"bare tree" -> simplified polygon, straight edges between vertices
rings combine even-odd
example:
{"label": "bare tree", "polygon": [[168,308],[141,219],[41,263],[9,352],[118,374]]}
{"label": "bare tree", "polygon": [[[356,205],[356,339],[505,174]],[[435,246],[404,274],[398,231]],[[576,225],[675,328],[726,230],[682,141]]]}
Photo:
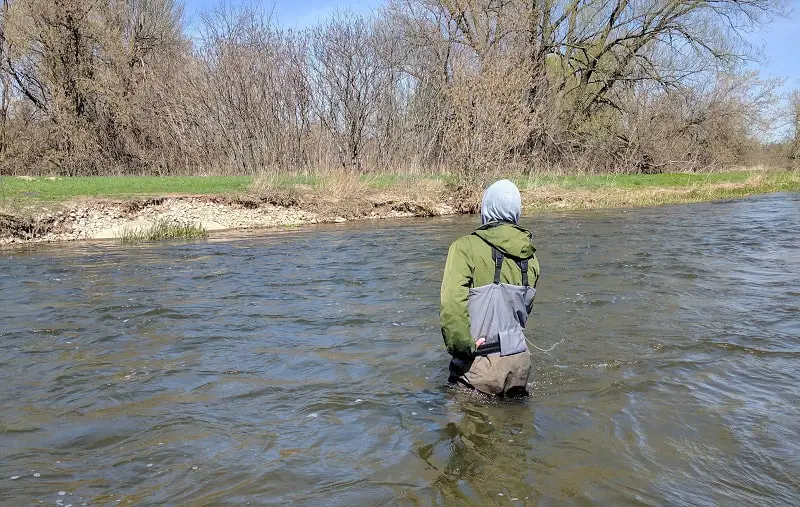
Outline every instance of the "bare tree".
{"label": "bare tree", "polygon": [[180,18],[180,10],[174,0],[54,0],[6,0],[2,44],[8,49],[4,53],[3,70],[19,97],[37,111],[36,126],[40,152],[36,158],[41,165],[51,165],[65,174],[94,173],[110,170],[138,170],[139,165],[152,166],[152,159],[138,160],[148,150],[148,135],[142,132],[153,116],[145,114],[141,107],[151,102],[140,95],[148,86],[141,86],[145,81],[162,82],[167,80],[167,62],[186,49]]}
{"label": "bare tree", "polygon": [[793,167],[800,168],[800,90],[794,90],[789,97],[789,103],[791,137],[791,141],[789,153],[789,158]]}
{"label": "bare tree", "polygon": [[304,78],[305,40],[294,33],[285,31],[276,26],[268,15],[251,7],[235,9],[222,6],[203,18],[200,42],[195,54],[199,66],[197,79],[188,84],[191,100],[195,104],[199,118],[193,129],[195,137],[203,141],[207,166],[227,168],[228,171],[251,174],[267,169],[287,169],[307,165],[309,156],[306,145],[310,132],[311,101]]}
{"label": "bare tree", "polygon": [[6,26],[9,8],[9,0],[3,0],[0,23],[0,126],[0,159],[4,156],[8,147],[7,138],[7,132],[10,113],[12,94],[12,82],[7,63],[9,55],[9,45],[6,39]]}
{"label": "bare tree", "polygon": [[339,13],[329,20],[309,31],[308,84],[317,118],[334,139],[340,164],[345,168],[362,169],[362,151],[367,139],[367,126],[376,113],[381,94],[393,82],[390,70],[380,54],[373,26],[361,16],[345,13]]}

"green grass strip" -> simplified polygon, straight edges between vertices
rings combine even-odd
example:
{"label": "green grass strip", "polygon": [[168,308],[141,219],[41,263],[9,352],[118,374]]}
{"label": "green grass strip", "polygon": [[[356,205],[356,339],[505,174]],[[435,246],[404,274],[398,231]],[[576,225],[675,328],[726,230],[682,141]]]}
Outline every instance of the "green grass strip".
{"label": "green grass strip", "polygon": [[168,194],[199,195],[222,194],[247,191],[252,182],[252,178],[247,176],[134,176],[60,177],[56,179],[38,178],[31,180],[15,177],[5,176],[0,178],[0,199],[11,200],[61,201],[84,197],[103,198],[152,197]]}
{"label": "green grass strip", "polygon": [[744,183],[753,173],[745,171],[736,171],[734,172],[706,173],[634,174],[565,176],[535,175],[512,178],[521,189],[527,189],[548,186],[556,186],[571,189],[626,188],[659,187],[677,187],[695,185],[729,183]]}

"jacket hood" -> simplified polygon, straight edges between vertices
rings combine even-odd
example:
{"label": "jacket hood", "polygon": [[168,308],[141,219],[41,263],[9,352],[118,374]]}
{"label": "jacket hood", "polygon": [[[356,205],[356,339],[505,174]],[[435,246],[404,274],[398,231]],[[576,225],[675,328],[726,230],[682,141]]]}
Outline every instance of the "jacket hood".
{"label": "jacket hood", "polygon": [[520,259],[528,259],[534,256],[535,249],[531,242],[532,232],[513,224],[501,223],[492,223],[481,226],[473,233],[496,248],[505,255]]}
{"label": "jacket hood", "polygon": [[505,179],[496,182],[489,186],[483,193],[481,205],[481,215],[483,224],[487,224],[493,222],[504,222],[518,224],[521,213],[521,198],[519,190],[514,183]]}

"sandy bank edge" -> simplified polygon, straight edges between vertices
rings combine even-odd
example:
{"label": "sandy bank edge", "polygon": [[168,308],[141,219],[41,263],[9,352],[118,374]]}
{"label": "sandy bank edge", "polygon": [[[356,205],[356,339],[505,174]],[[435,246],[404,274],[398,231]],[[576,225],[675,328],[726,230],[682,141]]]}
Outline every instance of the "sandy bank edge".
{"label": "sandy bank edge", "polygon": [[48,206],[37,204],[12,212],[0,212],[0,246],[16,244],[120,238],[125,231],[141,230],[160,220],[198,225],[210,232],[226,230],[271,228],[320,223],[335,223],[358,220],[451,215],[458,213],[455,208],[445,202],[418,202],[382,196],[339,209],[330,206],[316,210],[295,206],[281,206],[252,199],[235,199],[213,196],[172,196],[146,199],[124,200],[89,199]]}

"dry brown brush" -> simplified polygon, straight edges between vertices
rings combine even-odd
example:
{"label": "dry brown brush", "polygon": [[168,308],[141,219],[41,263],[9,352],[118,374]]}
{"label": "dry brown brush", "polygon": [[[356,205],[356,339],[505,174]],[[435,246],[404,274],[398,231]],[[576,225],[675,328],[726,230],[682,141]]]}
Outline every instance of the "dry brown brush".
{"label": "dry brown brush", "polygon": [[[761,26],[782,9],[780,0],[655,1],[603,0],[391,0],[371,17],[342,12],[304,30],[291,30],[277,24],[259,4],[223,2],[203,15],[197,31],[186,29],[180,0],[3,0],[0,23],[0,174],[272,174],[330,171],[351,175],[387,171],[410,173],[446,172],[469,185],[478,185],[497,172],[651,172],[710,169],[756,163],[777,102],[776,84],[741,70],[751,52],[741,36],[742,30]],[[798,158],[796,135],[780,157],[769,160],[784,165]]]}

